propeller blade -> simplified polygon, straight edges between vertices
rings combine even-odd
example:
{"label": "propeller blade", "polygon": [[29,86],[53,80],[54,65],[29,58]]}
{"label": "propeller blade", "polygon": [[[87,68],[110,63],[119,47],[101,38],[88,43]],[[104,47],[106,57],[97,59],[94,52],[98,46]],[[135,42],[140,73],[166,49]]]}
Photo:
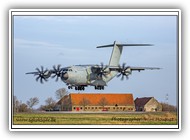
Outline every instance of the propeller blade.
{"label": "propeller blade", "polygon": [[63,77],[63,68],[62,70],[60,63],[58,66],[57,64],[57,68],[54,64],[53,68],[53,72],[52,70],[53,75],[52,78],[55,78],[56,77],[55,81],[57,82],[59,79],[60,77],[62,81],[63,80],[62,75]]}
{"label": "propeller blade", "polygon": [[123,74],[120,73],[116,76],[119,77]]}
{"label": "propeller blade", "polygon": [[58,71],[60,71],[60,69],[61,65],[59,64],[57,68],[58,68]]}
{"label": "propeller blade", "polygon": [[43,68],[44,69],[42,65],[41,67],[41,71],[43,72]]}
{"label": "propeller blade", "polygon": [[[121,79],[123,82],[125,76],[128,81],[128,75],[131,74],[129,67],[130,68],[129,66],[125,66],[126,64],[127,63],[123,63],[121,67],[121,65],[118,65],[119,69],[118,72],[120,73],[116,76],[119,77],[122,75]],[[128,70],[129,68],[129,72]]]}
{"label": "propeller blade", "polygon": [[122,66],[123,71],[125,68],[126,63],[123,63]]}
{"label": "propeller blade", "polygon": [[36,69],[40,74],[40,72],[39,68],[36,68]]}
{"label": "propeller blade", "polygon": [[40,81],[43,85],[43,81],[41,76],[40,79]]}
{"label": "propeller blade", "polygon": [[56,83],[58,81],[59,77],[57,75],[56,79]]}
{"label": "propeller blade", "polygon": [[57,76],[57,75],[56,74],[51,77],[54,78]]}
{"label": "propeller blade", "polygon": [[44,68],[42,65],[39,70],[39,68],[36,68],[36,72],[30,72],[25,74],[34,74],[34,76],[37,76],[35,80],[38,82],[40,79],[40,83],[44,84],[43,83],[43,81],[49,81],[47,79],[50,77],[52,72],[47,69],[44,70]]}
{"label": "propeller blade", "polygon": [[38,77],[40,76],[36,77],[36,81],[38,81],[40,77]]}
{"label": "propeller blade", "polygon": [[105,67],[104,65],[101,61],[101,63],[102,64],[98,65],[97,66],[98,69],[94,72],[97,73],[97,76],[102,79],[103,77],[107,78],[107,73],[106,69],[108,68],[107,64]]}
{"label": "propeller blade", "polygon": [[123,81],[124,80],[124,76],[123,74],[121,80]]}

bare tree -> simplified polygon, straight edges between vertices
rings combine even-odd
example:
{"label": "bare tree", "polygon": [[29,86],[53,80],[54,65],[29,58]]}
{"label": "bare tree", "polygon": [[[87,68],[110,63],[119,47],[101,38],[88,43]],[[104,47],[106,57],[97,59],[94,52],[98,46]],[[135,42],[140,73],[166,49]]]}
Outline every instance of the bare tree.
{"label": "bare tree", "polygon": [[13,98],[13,109],[14,113],[20,112],[19,111],[19,107],[20,103],[15,95]]}
{"label": "bare tree", "polygon": [[104,109],[104,105],[105,107],[108,103],[107,99],[104,97],[102,97],[99,102],[99,105],[103,107]]}
{"label": "bare tree", "polygon": [[59,89],[55,92],[57,100],[58,99],[62,99],[66,94],[67,96],[69,92],[64,88],[60,88],[62,89]]}
{"label": "bare tree", "polygon": [[53,109],[56,103],[54,99],[51,97],[50,97],[45,100],[46,104],[46,109],[51,110]]}
{"label": "bare tree", "polygon": [[90,104],[90,101],[86,98],[82,98],[82,99],[79,104],[83,106],[84,108],[85,111],[85,107]]}
{"label": "bare tree", "polygon": [[32,97],[34,98],[30,98],[27,102],[28,107],[31,109],[33,108],[33,106],[37,105],[39,103],[39,99],[36,97]]}
{"label": "bare tree", "polygon": [[24,103],[23,103],[19,105],[18,111],[21,112],[27,112],[28,110],[28,106]]}

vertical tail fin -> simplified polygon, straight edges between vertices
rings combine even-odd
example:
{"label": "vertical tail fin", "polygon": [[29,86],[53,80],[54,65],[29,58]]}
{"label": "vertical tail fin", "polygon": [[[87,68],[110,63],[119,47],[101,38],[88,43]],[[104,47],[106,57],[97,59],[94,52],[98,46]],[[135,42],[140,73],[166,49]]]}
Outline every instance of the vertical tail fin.
{"label": "vertical tail fin", "polygon": [[122,53],[123,47],[122,45],[117,45],[116,41],[114,41],[114,43],[109,45],[99,46],[97,48],[112,47],[113,47],[112,52],[109,63],[109,66],[118,66],[119,65],[119,61]]}
{"label": "vertical tail fin", "polygon": [[109,66],[118,66],[119,64],[120,58],[122,53],[123,47],[124,46],[121,46],[117,45],[116,41],[114,41],[113,48],[109,63]]}

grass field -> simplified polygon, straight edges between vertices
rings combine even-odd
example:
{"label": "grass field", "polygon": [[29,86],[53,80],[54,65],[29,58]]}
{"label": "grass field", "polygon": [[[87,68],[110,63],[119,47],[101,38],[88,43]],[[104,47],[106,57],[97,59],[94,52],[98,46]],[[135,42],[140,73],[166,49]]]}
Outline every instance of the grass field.
{"label": "grass field", "polygon": [[13,117],[13,123],[14,125],[19,124],[28,124],[32,125],[41,124],[46,125],[65,124],[69,125],[74,124],[81,125],[79,124],[84,124],[88,125],[90,124],[94,125],[105,124],[121,124],[144,125],[177,125],[177,114],[172,112],[156,112],[154,113],[127,113],[123,114],[115,113],[114,114],[108,113],[31,113],[15,114]]}

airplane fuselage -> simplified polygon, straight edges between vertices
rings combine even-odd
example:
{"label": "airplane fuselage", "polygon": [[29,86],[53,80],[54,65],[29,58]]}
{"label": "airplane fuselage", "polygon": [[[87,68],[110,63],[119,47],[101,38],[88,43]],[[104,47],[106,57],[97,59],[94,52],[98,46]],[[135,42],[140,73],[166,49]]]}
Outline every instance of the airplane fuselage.
{"label": "airplane fuselage", "polygon": [[112,78],[116,76],[117,73],[114,74],[109,71],[108,70],[105,77],[99,77],[96,72],[93,71],[93,65],[74,65],[76,66],[67,67],[69,68],[64,71],[67,73],[67,78],[64,80],[63,80],[69,87],[70,89],[73,86],[88,86],[88,85],[100,87],[98,86],[106,86],[106,83],[112,79]]}

